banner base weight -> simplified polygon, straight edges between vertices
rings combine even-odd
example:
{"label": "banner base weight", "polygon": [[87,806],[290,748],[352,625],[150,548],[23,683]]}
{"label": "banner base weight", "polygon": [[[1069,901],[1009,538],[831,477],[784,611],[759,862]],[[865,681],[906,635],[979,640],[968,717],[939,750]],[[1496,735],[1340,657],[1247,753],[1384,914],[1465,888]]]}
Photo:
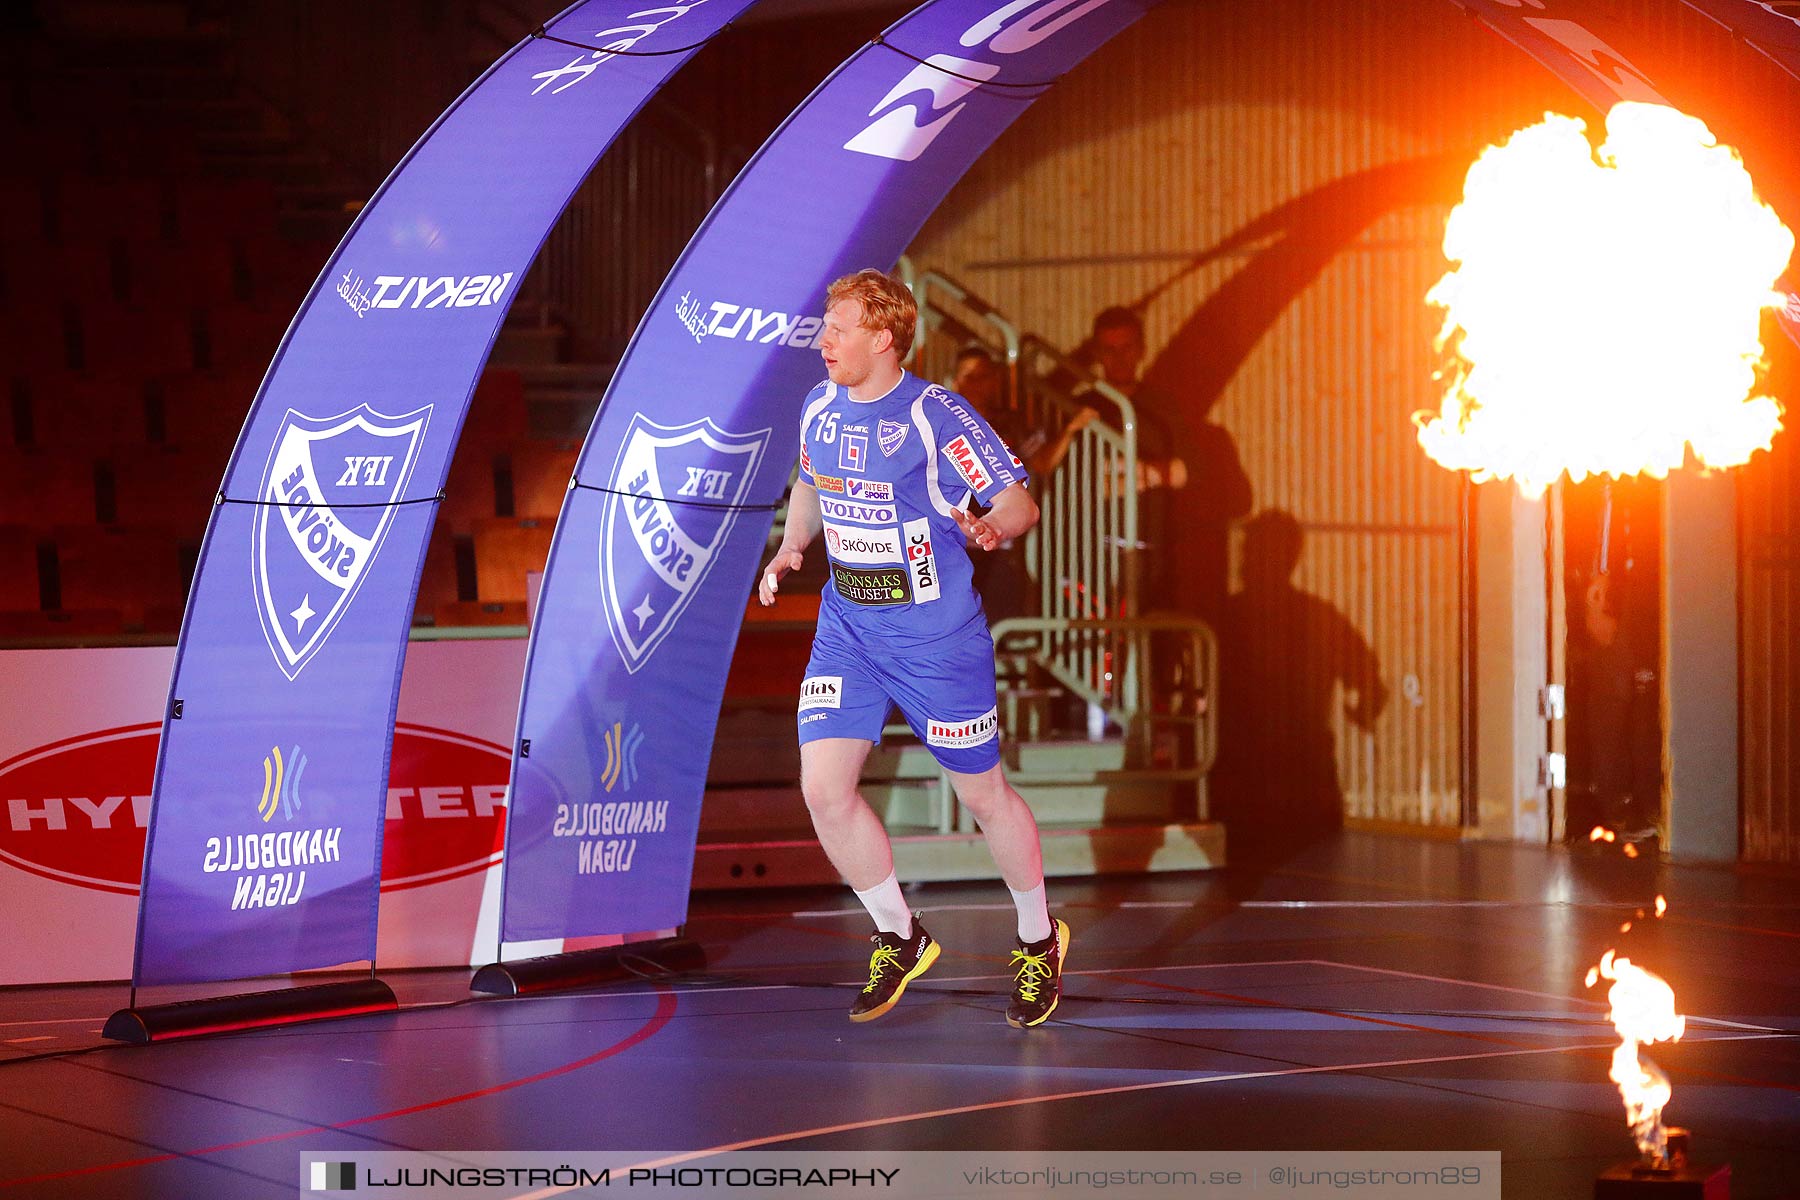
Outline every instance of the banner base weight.
{"label": "banner base weight", "polygon": [[134,1044],[144,1044],[206,1034],[397,1010],[397,999],[388,984],[374,978],[290,988],[122,1009],[110,1015],[101,1033],[104,1038]]}
{"label": "banner base weight", "polygon": [[470,983],[471,991],[507,996],[649,978],[703,969],[707,963],[705,953],[698,943],[684,937],[675,937],[490,964],[479,969]]}

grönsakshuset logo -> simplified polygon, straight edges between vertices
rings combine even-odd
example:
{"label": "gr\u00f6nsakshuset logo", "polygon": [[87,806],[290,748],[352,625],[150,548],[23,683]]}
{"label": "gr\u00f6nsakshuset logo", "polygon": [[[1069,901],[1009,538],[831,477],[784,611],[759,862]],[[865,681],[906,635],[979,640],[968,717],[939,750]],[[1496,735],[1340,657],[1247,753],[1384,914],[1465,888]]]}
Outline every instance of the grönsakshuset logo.
{"label": "gr\u00f6nsakshuset logo", "polygon": [[[134,896],[139,892],[160,728],[159,722],[98,731],[40,746],[0,763],[0,862],[48,879],[105,892]],[[511,759],[506,747],[440,728],[403,723],[396,725],[382,858],[382,892],[412,888],[484,871],[501,860]],[[273,819],[303,791],[303,772],[291,749],[282,752],[284,776],[271,782],[262,800],[249,789],[246,803]]]}

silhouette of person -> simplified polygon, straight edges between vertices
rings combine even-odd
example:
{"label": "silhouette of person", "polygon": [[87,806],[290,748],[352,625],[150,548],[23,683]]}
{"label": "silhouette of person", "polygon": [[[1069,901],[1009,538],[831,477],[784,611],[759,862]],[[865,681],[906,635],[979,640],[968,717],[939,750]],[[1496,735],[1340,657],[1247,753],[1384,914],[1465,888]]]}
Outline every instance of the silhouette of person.
{"label": "silhouette of person", "polygon": [[[1032,457],[1044,448],[1045,439],[1041,432],[1028,429],[1016,411],[1004,403],[1004,372],[987,348],[973,343],[957,353],[950,389],[965,399],[986,419],[1008,448],[1024,462],[1034,478],[1041,479],[1038,462]],[[975,586],[990,626],[1010,617],[1028,615],[1030,608],[1030,579],[1024,561],[1024,547],[1014,539],[1006,539],[992,552],[971,556]]]}
{"label": "silhouette of person", "polygon": [[1089,338],[1075,354],[1078,360],[1092,364],[1098,375],[1131,399],[1139,420],[1140,496],[1140,537],[1149,547],[1142,564],[1141,589],[1145,610],[1170,609],[1215,621],[1225,596],[1230,527],[1252,510],[1251,488],[1230,434],[1220,426],[1206,421],[1187,398],[1169,394],[1145,382],[1141,372],[1147,353],[1142,319],[1135,310],[1115,305],[1096,314]]}
{"label": "silhouette of person", "polygon": [[1289,513],[1268,509],[1245,524],[1244,588],[1226,599],[1220,624],[1219,759],[1210,777],[1213,816],[1227,824],[1229,853],[1234,861],[1263,859],[1337,831],[1342,826],[1343,803],[1332,729],[1332,704],[1339,684],[1345,691],[1345,713],[1358,728],[1371,729],[1389,700],[1377,657],[1357,629],[1326,601],[1296,588],[1291,581],[1302,552],[1303,532]]}

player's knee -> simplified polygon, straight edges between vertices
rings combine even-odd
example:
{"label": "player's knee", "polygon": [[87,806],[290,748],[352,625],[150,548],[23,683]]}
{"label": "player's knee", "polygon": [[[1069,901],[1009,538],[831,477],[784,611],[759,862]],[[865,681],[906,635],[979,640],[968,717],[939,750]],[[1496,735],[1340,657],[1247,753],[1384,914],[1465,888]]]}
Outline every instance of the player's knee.
{"label": "player's knee", "polygon": [[803,773],[801,781],[802,797],[813,819],[829,822],[840,819],[847,815],[858,799],[854,783],[826,780]]}
{"label": "player's knee", "polygon": [[1002,812],[1013,801],[1010,790],[1002,779],[977,778],[966,782],[957,789],[958,800],[977,822],[985,826],[990,824],[992,818]]}

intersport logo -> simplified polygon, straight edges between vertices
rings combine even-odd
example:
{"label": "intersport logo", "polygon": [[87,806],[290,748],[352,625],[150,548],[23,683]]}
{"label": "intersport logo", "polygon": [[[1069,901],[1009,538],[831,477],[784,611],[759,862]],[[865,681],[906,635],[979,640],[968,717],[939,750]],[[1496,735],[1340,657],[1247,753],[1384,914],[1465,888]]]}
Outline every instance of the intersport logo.
{"label": "intersport logo", "polygon": [[[161,725],[148,723],[98,731],[46,744],[0,762],[0,862],[57,882],[124,895],[138,895],[151,805],[151,792]],[[484,871],[501,860],[511,757],[504,746],[439,728],[402,722],[396,728],[386,805],[381,890],[394,892]]]}
{"label": "intersport logo", "polygon": [[[954,54],[932,54],[900,80],[868,114],[874,120],[843,145],[846,150],[898,161],[914,162],[966,106],[966,96],[1000,73],[1000,65]],[[968,28],[959,39],[962,48],[1009,56],[1029,49],[1114,0],[1011,0]],[[923,95],[930,98],[924,110],[916,101],[898,102]]]}

